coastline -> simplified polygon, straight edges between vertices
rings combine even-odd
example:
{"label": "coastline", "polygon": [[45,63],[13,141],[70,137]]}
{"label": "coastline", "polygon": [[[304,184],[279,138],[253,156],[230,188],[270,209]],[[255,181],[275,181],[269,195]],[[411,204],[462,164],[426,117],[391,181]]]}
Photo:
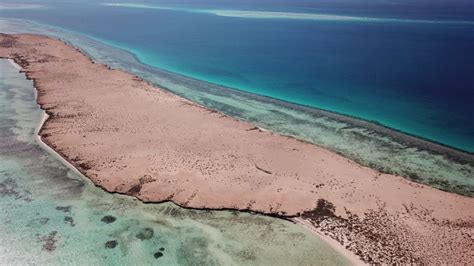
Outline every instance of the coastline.
{"label": "coastline", "polygon": [[348,250],[342,245],[337,241],[329,237],[322,232],[316,228],[309,222],[303,219],[298,217],[299,218],[292,218],[291,221],[308,230],[315,234],[317,236],[328,244],[340,254],[344,256],[350,261],[352,265],[367,265],[367,263],[363,262],[358,256]]}
{"label": "coastline", "polygon": [[[268,215],[276,219],[281,219],[292,222],[297,224],[303,228],[310,231],[321,240],[327,244],[332,248],[339,254],[344,257],[354,265],[365,265],[365,263],[358,257],[344,248],[340,243],[326,236],[321,232],[320,232],[306,222],[298,218],[292,218],[280,217],[272,215]],[[49,117],[47,113],[42,109],[43,114],[42,118],[38,126],[35,131],[36,140],[42,148],[66,166],[66,167],[85,180],[85,181],[90,182],[90,179],[82,173],[72,164],[44,142],[43,141],[39,133],[42,127]],[[199,208],[185,207],[170,201],[181,208],[187,209],[198,210],[203,211],[204,210],[219,211],[223,211],[218,209],[212,209],[204,208],[206,209]],[[133,197],[125,194],[117,193],[126,197]],[[261,215],[266,215],[268,214],[262,213],[254,213]],[[109,192],[104,189],[104,193],[111,193]],[[149,203],[152,204],[161,204],[159,203]],[[237,211],[241,211],[243,210],[234,209]],[[229,211],[233,209],[231,209],[224,211]],[[244,210],[245,213],[249,211]]]}
{"label": "coastline", "polygon": [[[253,98],[259,101],[274,103],[292,109],[303,111],[307,113],[312,113],[316,115],[328,117],[334,120],[350,124],[351,126],[365,128],[373,131],[379,134],[388,136],[397,140],[404,144],[417,147],[462,163],[467,163],[474,167],[474,150],[468,150],[464,149],[460,146],[450,145],[438,140],[430,138],[418,133],[410,132],[404,130],[385,123],[365,118],[361,116],[347,114],[333,110],[323,109],[310,105],[290,101],[240,89],[236,86],[224,85],[218,82],[207,81],[201,78],[192,76],[185,73],[172,72],[175,70],[169,70],[152,65],[141,60],[139,56],[126,48],[126,47],[110,41],[80,32],[63,29],[61,29],[76,34],[84,35],[89,39],[114,47],[114,48],[130,55],[134,60],[147,67],[167,74],[173,77],[177,77],[191,83],[195,81],[202,83],[204,87],[213,87],[232,92],[238,95],[245,95],[246,98]],[[171,89],[161,87],[175,94],[177,93]],[[71,45],[75,46],[73,43],[63,40]],[[157,83],[153,85],[159,86]]]}
{"label": "coastline", "polygon": [[[359,164],[376,170],[382,173],[395,175],[445,191],[473,197],[474,185],[472,177],[474,170],[470,154],[465,154],[461,156],[436,150],[437,144],[431,149],[403,139],[403,134],[368,121],[342,115],[343,120],[347,117],[348,123],[331,116],[331,111],[327,116],[317,109],[305,107],[274,99],[242,92],[180,75],[146,65],[138,61],[134,54],[106,42],[102,43],[90,36],[86,37],[64,29],[21,20],[0,20],[4,24],[2,30],[13,33],[26,32],[49,36],[74,47],[86,56],[98,63],[136,75],[150,84],[180,96],[202,106],[237,119],[269,130],[275,133],[309,143],[334,152]],[[373,126],[381,126],[385,133],[370,128]],[[356,123],[363,122],[368,126],[352,124],[353,119]],[[402,134],[402,138],[395,136],[399,133]],[[417,141],[423,139],[413,137]]]}
{"label": "coastline", "polygon": [[[352,265],[365,265],[365,263],[358,257],[346,249],[339,243],[333,239],[324,235],[323,233],[312,227],[310,223],[299,218],[292,218],[273,216],[271,215],[269,216],[277,219],[281,219],[295,223],[304,228],[310,231],[318,237],[318,238],[326,243],[342,256],[343,256],[350,261]],[[46,151],[53,156],[62,163],[69,169],[82,178],[82,179],[95,185],[94,183],[70,162],[60,154],[58,153],[52,148],[45,143],[42,139],[40,132],[45,124],[49,117],[45,110],[41,109],[42,113],[41,119],[39,123],[35,129],[35,138],[38,144]],[[17,70],[21,71],[23,69],[11,59],[7,59]],[[216,210],[214,209],[200,209],[192,208],[181,206],[171,201],[173,203],[182,208],[188,209],[201,210]],[[36,100],[37,102],[37,95],[38,91],[36,87],[33,86]],[[267,215],[264,213],[256,213],[262,215]],[[120,194],[124,196],[131,197],[128,195]],[[265,129],[258,128],[260,130],[265,131]],[[110,193],[111,192],[103,191],[106,193]]]}
{"label": "coastline", "polygon": [[[455,184],[448,185],[452,177],[440,173],[456,171],[459,179],[470,179],[470,177],[460,173],[474,172],[474,153],[417,135],[406,132],[380,123],[376,121],[367,120],[359,117],[290,102],[221,85],[199,80],[163,69],[158,68],[141,62],[137,55],[123,48],[111,45],[116,50],[122,52],[121,56],[132,57],[135,62],[130,69],[124,67],[121,63],[117,65],[111,64],[114,68],[137,75],[150,85],[157,87],[184,98],[206,109],[218,112],[250,124],[256,124],[260,130],[268,131],[329,150],[362,165],[376,170],[381,173],[402,176],[409,180],[426,185],[448,192],[470,197],[474,197],[472,185],[466,184],[464,180]],[[351,130],[364,131],[365,137],[376,139],[380,142],[376,148],[380,150],[389,149],[398,149],[394,154],[376,154],[381,157],[389,157],[393,159],[408,150],[417,150],[416,154],[411,154],[404,158],[399,158],[394,162],[375,160],[373,161],[362,152],[354,150],[348,150],[348,147],[340,147],[319,143],[317,139],[306,139],[305,133],[301,135],[296,134],[287,128],[275,128],[260,121],[250,120],[235,113],[222,110],[199,100],[199,96],[190,97],[186,94],[164,86],[159,82],[149,78],[150,73],[168,76],[172,80],[180,80],[180,84],[186,84],[199,93],[237,97],[245,101],[249,100],[267,104],[269,109],[276,107],[307,114],[309,117],[318,119],[322,118],[344,125],[341,131],[346,132],[339,135],[339,129],[333,129],[332,134],[336,134],[340,138]],[[426,160],[437,164],[441,160],[443,165],[450,164],[450,168],[434,170],[416,163],[404,165],[408,159],[416,161],[418,157],[425,157],[425,153],[429,153],[431,158]],[[60,37],[54,37],[78,49],[85,55],[93,60],[94,56],[86,51],[83,47]],[[104,41],[103,47],[110,45],[104,40],[96,40],[91,36],[86,36],[95,42]],[[353,141],[358,141],[359,136],[355,132]],[[315,126],[324,128],[325,124],[316,124]],[[94,62],[99,64],[102,59]],[[144,69],[146,74],[140,72]],[[221,92],[216,94],[216,90]]]}
{"label": "coastline", "polygon": [[[128,54],[136,61],[146,66],[146,67],[166,73],[171,76],[178,77],[190,83],[197,81],[208,87],[214,87],[222,90],[231,91],[238,95],[243,95],[247,98],[253,98],[259,101],[273,103],[292,109],[303,111],[308,113],[326,117],[357,127],[365,128],[373,131],[379,134],[385,135],[400,141],[400,142],[409,146],[414,146],[446,157],[461,163],[466,163],[474,166],[474,150],[466,150],[459,147],[449,145],[437,140],[426,137],[420,134],[412,133],[406,131],[377,121],[368,119],[355,115],[347,114],[331,110],[322,109],[315,106],[294,102],[257,93],[243,90],[236,87],[232,87],[218,83],[214,83],[201,79],[154,66],[144,62],[140,59],[138,55],[115,43],[111,43],[104,39],[89,35],[84,35],[97,42],[112,46],[116,49]],[[162,88],[176,94],[173,90],[165,87],[160,87]],[[89,57],[93,57],[83,50],[80,51],[84,53]],[[74,33],[83,35],[85,33],[70,31]],[[71,45],[76,46],[72,43],[65,40],[62,40]]]}
{"label": "coastline", "polygon": [[[118,188],[118,190],[113,192],[124,193],[129,195],[131,194],[144,201],[157,202],[154,200],[150,200],[150,198],[143,197],[141,194],[142,191],[144,186],[145,186],[150,183],[146,180],[143,185],[141,180],[139,180],[138,184],[136,183],[131,183],[129,186],[130,190],[121,190],[124,188]],[[445,194],[441,192],[434,192],[437,191],[432,189],[421,185],[418,185],[414,187],[416,187],[428,193],[434,193],[433,196],[438,196],[442,195],[448,197],[449,197],[449,201],[450,200],[459,199],[457,200],[463,199],[460,201],[472,202],[472,200],[466,199],[461,198],[463,197],[451,195],[447,193]],[[205,108],[197,106],[195,104],[180,100],[180,106],[186,106],[189,108],[195,108],[191,106],[195,106],[199,109],[193,109],[193,112],[199,112],[199,110],[206,113],[206,117],[207,117],[209,111],[209,115],[214,116],[216,116],[216,114]],[[93,167],[86,169],[90,166],[88,164],[87,167],[80,167],[82,166],[76,162],[77,163],[74,163],[74,159],[72,164],[71,165],[77,164],[76,165],[79,169],[83,168],[83,172],[85,169],[86,175],[87,176],[94,181],[95,184],[102,187],[100,180],[94,180],[94,179],[93,175],[92,177],[89,170]],[[271,211],[264,211],[270,214],[282,215],[286,216],[291,217],[291,212],[290,214],[277,210],[282,206],[278,207],[276,211],[272,211],[273,208],[268,209]],[[263,133],[261,134],[265,134],[264,138],[276,140],[280,139],[281,138],[270,133]],[[305,147],[309,147],[308,144],[303,143],[297,144],[298,142],[290,140],[286,140],[294,145],[298,145],[299,148]],[[57,151],[58,147],[57,146],[55,147],[56,144],[52,143],[51,145],[53,150],[62,156],[63,156],[61,151]],[[387,177],[389,176],[375,173],[376,175],[375,181],[376,180],[380,178],[383,179],[389,178]],[[163,92],[160,92],[161,96],[167,98],[165,97],[170,96],[172,97],[167,100],[171,101],[176,99],[176,97],[167,94],[163,95]],[[342,217],[343,213],[341,213],[340,206],[341,208],[340,201],[337,205],[338,207],[336,211],[337,211],[337,215]],[[53,119],[61,119],[74,118],[74,116],[70,117],[67,116],[70,115],[66,113],[66,116],[62,116],[65,118],[58,117],[56,114]],[[185,201],[183,205],[185,207],[193,207],[193,203],[188,200],[187,202]],[[460,214],[458,213],[454,215],[459,219],[467,214],[470,218],[470,213],[466,214]],[[334,155],[332,155],[327,158],[333,158],[330,160],[336,159],[337,163],[341,159],[337,159],[338,157]],[[261,166],[257,166],[257,164],[255,164],[255,168],[257,168],[257,173],[259,173],[258,169],[265,169],[267,168]],[[44,134],[49,138],[51,137],[50,133],[50,130],[47,126],[46,128],[49,132],[45,133]],[[235,123],[242,123],[234,120],[231,120],[235,122],[229,122],[231,121],[224,120],[224,121],[232,123],[232,125],[238,125]],[[352,164],[354,163],[350,163],[347,165],[352,165],[356,167],[357,168],[351,169],[353,170],[361,168],[362,167]],[[166,200],[171,200],[179,204],[179,198],[177,199],[171,198],[173,199],[168,199]],[[45,118],[43,122],[44,123],[46,124],[50,123],[48,118],[48,120]],[[319,154],[322,155],[326,156],[332,153],[323,152],[325,153]],[[248,204],[246,209],[252,210],[253,208],[254,210],[254,206],[252,206],[248,207]],[[389,182],[389,183],[398,182],[400,181],[400,179],[391,180],[394,182]],[[137,193],[132,189],[134,188],[138,189],[137,188],[137,186],[139,186],[138,193]],[[409,181],[405,181],[401,183],[394,183],[399,185],[403,183],[410,183]],[[42,102],[44,103],[40,104],[41,106],[50,105],[47,103]],[[251,133],[253,137],[261,138],[256,135],[254,133]],[[362,210],[367,210],[364,208],[361,209],[362,212],[359,211],[360,215],[361,214],[365,213]],[[345,161],[349,162],[346,158],[339,162],[342,163]],[[30,74],[29,79],[32,74],[34,75],[33,72],[31,73],[27,73],[27,77]],[[250,126],[246,125],[244,125],[246,126],[241,128],[244,129],[244,130]],[[42,92],[40,91],[41,96],[44,97],[44,91]],[[219,122],[220,121],[225,118],[225,119],[229,119],[226,117],[222,118],[221,116]],[[104,186],[111,186],[110,185],[110,183],[106,183]],[[256,211],[261,211],[261,205],[260,208],[257,208]],[[23,58],[15,58],[18,60],[23,60]],[[104,187],[107,191],[109,191],[110,187],[108,188]],[[35,83],[38,80],[34,78],[33,79]],[[467,210],[468,212],[473,211],[468,208]],[[280,201],[279,204],[284,204],[284,202]],[[186,111],[185,107],[180,109],[185,109],[181,111]],[[148,96],[152,96],[148,91]],[[51,123],[57,123],[56,121],[52,121]],[[391,205],[389,209],[395,207]],[[353,209],[352,210],[352,211],[356,211],[357,214],[359,212]],[[40,88],[39,90],[44,90],[44,88]],[[372,206],[371,208],[376,208],[376,206]],[[440,213],[439,215],[434,215],[439,218]],[[262,132],[256,132],[255,133],[259,134]],[[34,87],[38,90],[38,87],[36,86]],[[264,173],[260,173],[260,175],[266,174]],[[425,204],[427,204],[426,199],[423,200],[425,200]],[[334,197],[330,200],[333,201]],[[46,146],[50,146],[47,143]],[[68,155],[64,157],[68,158]],[[231,206],[232,209],[235,206]],[[301,211],[305,211],[303,208]],[[309,209],[305,210],[309,212]],[[442,218],[445,215],[441,215]],[[267,175],[265,178],[268,179]],[[144,192],[149,191],[148,189]],[[41,132],[37,132],[41,134],[42,134]],[[211,118],[207,118],[208,119],[213,119]],[[266,170],[267,171],[271,173],[270,171]],[[395,178],[393,177],[388,177],[391,178]],[[117,70],[113,70],[111,71],[115,71]],[[43,142],[41,139],[39,140]],[[315,148],[311,148],[309,149],[313,149]],[[323,192],[323,194],[327,194],[325,193]],[[195,196],[196,195],[194,195],[193,200]],[[346,208],[344,205],[344,209]],[[373,173],[372,171],[369,172]],[[154,181],[150,182],[153,183]],[[330,197],[329,195],[326,196]],[[175,201],[178,200],[178,202]],[[337,188],[336,191],[338,190]]]}
{"label": "coastline", "polygon": [[[274,103],[292,109],[303,111],[307,113],[330,118],[342,122],[346,123],[354,127],[359,127],[371,130],[379,134],[391,137],[409,146],[414,146],[446,157],[457,162],[474,166],[474,152],[469,151],[445,144],[441,142],[415,134],[412,134],[396,128],[374,121],[351,115],[323,109],[313,106],[296,103],[255,93],[251,93],[240,89],[206,81],[200,80],[167,70],[155,67],[142,62],[137,55],[121,47],[113,47],[131,55],[134,59],[150,68],[164,72],[172,76],[176,76],[191,83],[196,79],[208,87],[214,87],[223,90],[231,91],[238,95],[243,95],[247,98],[252,98],[264,102]],[[161,88],[175,94],[174,91],[165,87]],[[91,57],[87,52],[81,50],[86,56]],[[75,46],[66,40],[61,40],[68,44]],[[91,35],[86,37],[96,40]],[[103,39],[99,41],[105,42]],[[185,96],[179,95],[185,98]],[[192,99],[186,98],[192,101]]]}
{"label": "coastline", "polygon": [[18,63],[17,65],[13,59],[7,59],[16,69],[20,71],[22,70],[21,66],[18,65]]}
{"label": "coastline", "polygon": [[35,131],[36,140],[37,142],[41,147],[55,158],[65,165],[65,166],[76,174],[80,176],[85,180],[89,182],[90,182],[90,179],[88,178],[82,173],[73,165],[67,160],[64,158],[52,148],[45,143],[42,139],[40,132],[44,124],[50,116],[43,110],[42,109],[43,114],[42,119],[39,124]]}
{"label": "coastline", "polygon": [[[272,261],[291,263],[302,260],[307,264],[320,260],[330,264],[349,265],[346,259],[310,232],[287,220],[234,211],[202,211],[180,208],[171,202],[162,204],[144,204],[137,199],[126,195],[107,193],[92,183],[89,178],[76,175],[69,168],[41,146],[36,135],[39,126],[45,119],[44,113],[37,105],[36,90],[26,76],[4,58],[0,63],[0,75],[4,77],[0,92],[2,110],[3,132],[0,152],[6,164],[0,163],[3,186],[13,179],[13,195],[3,193],[2,202],[4,209],[1,216],[11,222],[3,224],[1,234],[6,246],[0,260],[5,264],[22,264],[34,261],[63,264],[76,263],[80,258],[66,254],[76,254],[92,264],[115,264],[119,261],[132,263],[137,261],[149,264],[192,264],[198,261],[203,265],[218,261],[222,264],[260,264]],[[54,231],[59,233],[55,234],[56,249],[46,251],[41,247],[46,243],[37,239]],[[143,241],[135,235],[143,231],[143,227],[154,232],[154,237]],[[120,249],[111,250],[103,245],[115,238]],[[160,247],[166,247],[165,255],[158,260],[153,255]],[[106,225],[102,220],[104,216],[117,218],[116,222]],[[125,238],[111,234],[118,231],[125,232],[129,237]],[[240,256],[243,250],[253,251],[254,256]],[[260,247],[259,239],[271,242]],[[196,237],[203,241],[194,244]],[[295,237],[299,242],[286,240]],[[48,220],[47,224],[39,223]]]}
{"label": "coastline", "polygon": [[[365,265],[365,263],[358,257],[346,249],[336,241],[328,237],[313,227],[311,227],[311,224],[299,218],[290,218],[274,216],[269,216],[277,219],[281,219],[295,223],[304,228],[310,231],[318,237],[318,238],[326,243],[342,256],[343,256],[350,261],[352,265]],[[44,142],[41,137],[40,132],[44,124],[47,120],[49,116],[44,110],[42,110],[43,114],[40,122],[35,131],[36,140],[41,147],[65,165],[65,166],[76,174],[82,177],[86,181],[90,182],[90,179],[82,173],[72,164]],[[182,208],[197,210],[216,210],[214,209],[199,209],[180,206],[179,204],[176,205]],[[17,69],[22,70],[15,62],[11,61],[12,65],[13,63]],[[256,213],[263,216],[267,214],[261,213]],[[131,196],[120,194],[124,196],[130,197]],[[111,192],[103,191],[106,193],[110,193]],[[37,93],[36,88],[35,89],[35,93]],[[237,209],[236,211],[242,211]]]}

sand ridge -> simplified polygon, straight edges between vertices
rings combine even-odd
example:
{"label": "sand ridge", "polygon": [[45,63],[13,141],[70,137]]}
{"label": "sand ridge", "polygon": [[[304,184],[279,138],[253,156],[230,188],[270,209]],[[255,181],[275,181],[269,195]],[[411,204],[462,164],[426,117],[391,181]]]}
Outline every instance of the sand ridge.
{"label": "sand ridge", "polygon": [[128,194],[147,202],[158,202],[170,200],[184,207],[220,209],[238,209],[291,217],[299,216],[314,225],[320,231],[334,239],[366,261],[374,263],[412,262],[435,263],[466,262],[474,260],[474,199],[444,192],[406,180],[402,177],[384,174],[359,165],[332,152],[304,142],[257,129],[252,125],[205,108],[154,86],[131,74],[94,63],[78,50],[60,41],[37,35],[0,35],[0,56],[12,59],[23,68],[28,78],[32,79],[38,91],[38,104],[50,115],[40,132],[41,139],[98,185],[108,191]]}

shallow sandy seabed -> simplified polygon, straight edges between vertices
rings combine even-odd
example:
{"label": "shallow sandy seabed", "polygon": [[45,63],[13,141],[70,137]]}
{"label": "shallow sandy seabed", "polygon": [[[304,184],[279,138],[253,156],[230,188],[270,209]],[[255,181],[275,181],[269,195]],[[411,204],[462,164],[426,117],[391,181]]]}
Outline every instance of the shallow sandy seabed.
{"label": "shallow sandy seabed", "polygon": [[34,82],[38,92],[38,102],[50,116],[40,133],[43,140],[94,182],[108,191],[128,194],[148,202],[172,201],[182,206],[198,208],[250,210],[273,215],[293,217],[299,216],[314,225],[315,229],[334,239],[366,261],[378,263],[409,262],[437,263],[442,262],[469,262],[474,258],[474,199],[444,192],[406,180],[402,177],[380,173],[316,146],[260,130],[252,125],[205,108],[155,87],[130,74],[93,62],[77,50],[59,41],[32,35],[2,35],[0,41],[0,56],[14,59]]}

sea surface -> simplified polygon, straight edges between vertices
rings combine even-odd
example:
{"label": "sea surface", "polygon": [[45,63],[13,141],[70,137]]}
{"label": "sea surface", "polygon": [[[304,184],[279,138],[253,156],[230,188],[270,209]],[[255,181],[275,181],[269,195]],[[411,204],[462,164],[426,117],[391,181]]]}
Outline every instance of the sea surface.
{"label": "sea surface", "polygon": [[317,262],[322,265],[345,265],[349,262],[311,232],[290,222],[264,216],[238,212],[222,211],[199,211],[180,208],[170,203],[156,204],[145,204],[133,198],[105,192],[63,164],[55,154],[50,153],[41,146],[36,137],[36,129],[42,119],[43,111],[37,106],[35,90],[30,82],[8,60],[2,59],[0,65],[0,144],[0,265],[31,265],[36,264],[59,265],[149,265],[154,264],[175,265],[308,265]]}
{"label": "sea surface", "polygon": [[169,1],[123,1],[119,4],[93,1],[41,1],[42,8],[2,9],[0,16],[27,19],[87,36],[104,43],[127,50],[135,55],[142,63],[189,77],[238,90],[373,121],[392,128],[469,152],[474,152],[474,33],[474,2],[465,0],[407,1],[337,0],[290,1],[286,0],[260,1],[241,0],[231,1]]}

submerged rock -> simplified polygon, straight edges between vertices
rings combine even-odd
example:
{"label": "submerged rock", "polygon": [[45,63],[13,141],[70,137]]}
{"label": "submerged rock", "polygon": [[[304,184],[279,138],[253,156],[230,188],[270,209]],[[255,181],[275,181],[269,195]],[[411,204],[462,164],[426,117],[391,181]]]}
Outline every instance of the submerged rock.
{"label": "submerged rock", "polygon": [[57,231],[53,231],[47,235],[43,236],[39,236],[38,239],[39,241],[43,242],[42,250],[50,252],[54,251],[56,248],[56,244],[58,240],[57,241],[56,237],[58,233]]}
{"label": "submerged rock", "polygon": [[10,197],[14,197],[17,199],[19,199],[21,197],[19,192],[17,190],[18,186],[16,182],[13,178],[8,178],[1,182],[0,185],[0,196],[5,197],[9,196]]}
{"label": "submerged rock", "polygon": [[44,225],[48,223],[50,219],[47,217],[40,217],[38,218],[32,219],[27,225],[27,227],[34,226]]}
{"label": "submerged rock", "polygon": [[73,217],[69,216],[65,216],[64,219],[65,223],[67,223],[71,226],[74,227],[75,225],[75,223]]}
{"label": "submerged rock", "polygon": [[116,217],[109,215],[104,216],[101,220],[103,222],[107,224],[108,224],[112,223],[116,221]]}
{"label": "submerged rock", "polygon": [[154,257],[158,259],[159,258],[163,256],[164,254],[162,252],[158,251],[154,253]]}
{"label": "submerged rock", "polygon": [[109,240],[111,241],[107,241],[105,244],[105,248],[113,249],[114,248],[118,245],[118,242],[115,240]]}
{"label": "submerged rock", "polygon": [[57,205],[56,210],[62,211],[66,213],[70,212],[72,208],[72,206],[58,206]]}
{"label": "submerged rock", "polygon": [[145,228],[139,233],[135,235],[136,237],[137,238],[141,240],[146,240],[150,239],[154,236],[154,232],[153,229],[149,228]]}
{"label": "submerged rock", "polygon": [[9,177],[7,179],[3,180],[0,184],[0,196],[3,197],[11,197],[17,199],[22,199],[28,202],[34,201],[33,200],[30,196],[32,195],[29,191],[25,190],[21,193],[20,192],[20,188],[17,183],[13,178]]}

